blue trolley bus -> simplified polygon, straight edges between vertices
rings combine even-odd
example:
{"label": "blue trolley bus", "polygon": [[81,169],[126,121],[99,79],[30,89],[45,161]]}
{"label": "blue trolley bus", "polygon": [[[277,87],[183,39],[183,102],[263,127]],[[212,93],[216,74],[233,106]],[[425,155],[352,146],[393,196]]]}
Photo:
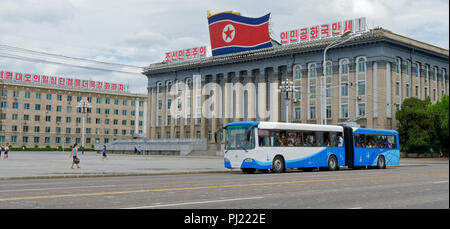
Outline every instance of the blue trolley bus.
{"label": "blue trolley bus", "polygon": [[286,168],[300,168],[304,170],[321,167],[336,171],[341,165],[351,168],[368,166],[383,169],[387,166],[399,165],[400,154],[398,132],[391,130],[356,128],[333,125],[320,125],[293,123],[263,122],[255,121],[253,122],[235,122],[225,125],[226,141],[224,149],[224,163],[226,168],[232,169],[237,168],[249,173],[259,170],[271,170],[275,172],[284,172]]}

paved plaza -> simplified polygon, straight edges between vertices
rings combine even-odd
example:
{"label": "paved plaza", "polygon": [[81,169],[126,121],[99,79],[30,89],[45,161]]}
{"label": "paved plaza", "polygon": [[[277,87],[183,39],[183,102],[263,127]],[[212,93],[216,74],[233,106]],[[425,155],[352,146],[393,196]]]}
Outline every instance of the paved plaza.
{"label": "paved plaza", "polygon": [[71,152],[51,151],[14,151],[9,153],[9,158],[4,159],[2,154],[0,161],[0,179],[51,178],[55,178],[87,176],[103,176],[136,175],[168,174],[179,173],[213,172],[228,171],[224,168],[223,157],[207,156],[164,156],[142,155],[108,154],[108,160],[102,160],[102,155],[95,152],[87,152],[83,155],[79,152],[80,164],[80,168],[71,169],[72,161]]}

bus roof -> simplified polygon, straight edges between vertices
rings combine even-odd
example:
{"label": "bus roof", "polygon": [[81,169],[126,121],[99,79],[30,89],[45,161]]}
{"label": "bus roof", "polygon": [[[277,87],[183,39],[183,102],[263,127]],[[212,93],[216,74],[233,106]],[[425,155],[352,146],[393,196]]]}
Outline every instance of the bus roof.
{"label": "bus roof", "polygon": [[398,135],[398,132],[393,130],[379,129],[360,128],[353,128],[353,132],[356,133],[374,134],[391,135]]}
{"label": "bus roof", "polygon": [[242,122],[237,122],[227,123],[226,127],[230,126],[239,125],[245,125],[258,126],[258,128],[265,129],[271,129],[292,130],[299,130],[320,131],[331,131],[340,132],[344,131],[342,126],[332,125],[322,125],[314,124],[292,123],[275,122],[253,121],[244,121]]}

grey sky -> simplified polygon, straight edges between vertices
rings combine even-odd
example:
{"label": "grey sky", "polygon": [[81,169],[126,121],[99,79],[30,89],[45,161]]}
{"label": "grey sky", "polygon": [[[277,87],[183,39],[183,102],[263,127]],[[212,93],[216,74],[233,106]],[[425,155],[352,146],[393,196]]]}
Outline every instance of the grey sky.
{"label": "grey sky", "polygon": [[[221,1],[127,0],[120,1],[96,0],[0,0],[0,45],[6,45],[68,56],[132,65],[143,66],[163,60],[165,51],[210,45],[206,13],[207,9],[214,13],[228,10],[232,10],[248,17],[259,17],[271,12],[271,25],[274,39],[279,40],[279,33],[286,30],[361,17],[366,17],[368,28],[380,26],[399,34],[446,49],[449,49],[449,0],[386,0],[372,1],[368,0],[302,1],[249,1],[235,0]],[[48,64],[29,62],[0,57],[0,70],[9,70],[17,72],[26,72],[129,84],[132,92],[146,93],[147,78],[142,75],[105,72]]]}

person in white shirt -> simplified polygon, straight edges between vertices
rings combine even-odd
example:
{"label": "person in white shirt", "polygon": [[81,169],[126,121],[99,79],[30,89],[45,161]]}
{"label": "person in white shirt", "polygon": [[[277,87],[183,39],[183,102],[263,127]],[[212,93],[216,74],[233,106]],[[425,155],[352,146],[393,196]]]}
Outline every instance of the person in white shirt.
{"label": "person in white shirt", "polygon": [[338,138],[338,147],[343,147],[344,146],[343,139],[341,135],[339,135]]}

